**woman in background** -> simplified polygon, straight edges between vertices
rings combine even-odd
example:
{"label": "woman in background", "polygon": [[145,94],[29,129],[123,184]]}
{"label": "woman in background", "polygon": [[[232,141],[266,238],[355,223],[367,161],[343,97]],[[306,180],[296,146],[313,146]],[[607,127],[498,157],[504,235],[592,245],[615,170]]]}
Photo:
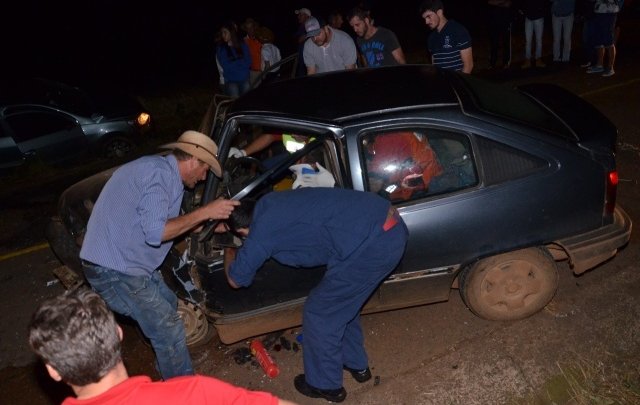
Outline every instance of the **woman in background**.
{"label": "woman in background", "polygon": [[236,25],[231,22],[225,24],[221,27],[219,32],[216,50],[216,61],[218,65],[221,76],[221,84],[224,78],[224,93],[233,97],[237,97],[247,92],[250,88],[249,75],[251,60],[248,47],[244,41],[239,38]]}

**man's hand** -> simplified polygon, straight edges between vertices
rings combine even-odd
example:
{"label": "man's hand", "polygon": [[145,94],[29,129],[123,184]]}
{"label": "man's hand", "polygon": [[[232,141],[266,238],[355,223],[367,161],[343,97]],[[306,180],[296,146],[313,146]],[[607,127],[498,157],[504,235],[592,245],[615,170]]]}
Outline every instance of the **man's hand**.
{"label": "man's hand", "polygon": [[237,251],[237,248],[232,248],[226,247],[224,250],[224,269],[227,280],[230,286],[236,289],[240,287],[230,278],[229,274],[229,270],[231,265],[235,259]]}
{"label": "man's hand", "polygon": [[187,214],[176,217],[167,221],[163,234],[162,241],[167,241],[175,238],[188,231],[193,229],[205,221],[209,220],[228,219],[234,208],[241,202],[233,200],[218,199]]}
{"label": "man's hand", "polygon": [[240,205],[240,202],[235,200],[229,200],[220,198],[220,199],[215,200],[202,207],[203,213],[206,217],[206,219],[216,220],[221,219],[228,219],[233,210],[236,206]]}

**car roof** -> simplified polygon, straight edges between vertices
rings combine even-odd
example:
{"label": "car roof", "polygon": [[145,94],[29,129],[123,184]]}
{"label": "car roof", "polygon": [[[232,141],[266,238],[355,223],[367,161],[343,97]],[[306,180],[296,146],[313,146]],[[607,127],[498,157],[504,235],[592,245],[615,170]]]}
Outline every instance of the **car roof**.
{"label": "car roof", "polygon": [[234,101],[227,112],[229,116],[253,112],[302,117],[312,120],[323,121],[340,121],[361,116],[395,110],[422,108],[426,106],[459,105],[458,97],[452,85],[453,78],[457,73],[444,71],[425,65],[403,65],[399,66],[358,69],[314,75],[269,83],[258,87]]}

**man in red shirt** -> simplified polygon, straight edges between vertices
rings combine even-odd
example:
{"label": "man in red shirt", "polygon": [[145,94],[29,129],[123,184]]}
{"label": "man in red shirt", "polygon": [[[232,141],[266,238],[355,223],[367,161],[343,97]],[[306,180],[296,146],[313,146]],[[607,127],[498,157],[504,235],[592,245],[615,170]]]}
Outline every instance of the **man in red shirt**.
{"label": "man in red shirt", "polygon": [[146,376],[129,377],[121,357],[122,330],[115,321],[113,314],[99,295],[88,289],[82,288],[74,292],[67,293],[43,302],[34,313],[29,326],[29,342],[32,349],[44,362],[50,376],[57,381],[63,381],[71,387],[78,398],[68,397],[62,405],[85,404],[143,405],[182,404],[227,404],[292,405],[292,402],[281,400],[267,392],[250,391],[213,378],[198,375],[175,377],[163,382],[153,382]]}

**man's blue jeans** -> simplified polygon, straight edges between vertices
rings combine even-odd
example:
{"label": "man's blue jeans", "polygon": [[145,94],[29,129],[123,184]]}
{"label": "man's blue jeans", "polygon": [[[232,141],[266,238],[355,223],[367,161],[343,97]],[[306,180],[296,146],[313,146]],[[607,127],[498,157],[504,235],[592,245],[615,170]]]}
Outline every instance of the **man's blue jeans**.
{"label": "man's blue jeans", "polygon": [[154,271],[150,276],[131,276],[111,269],[86,262],[83,262],[84,273],[91,286],[105,301],[112,311],[132,318],[137,321],[146,337],[149,338],[156,355],[159,372],[164,380],[177,376],[194,374],[190,356],[187,348],[183,321],[177,313],[177,297],[166,285],[159,271]]}
{"label": "man's blue jeans", "polygon": [[532,57],[532,38],[535,33],[535,40],[536,44],[535,49],[535,59],[540,59],[542,55],[542,42],[544,23],[544,18],[540,18],[535,20],[531,20],[525,17],[525,59],[529,61]]}

